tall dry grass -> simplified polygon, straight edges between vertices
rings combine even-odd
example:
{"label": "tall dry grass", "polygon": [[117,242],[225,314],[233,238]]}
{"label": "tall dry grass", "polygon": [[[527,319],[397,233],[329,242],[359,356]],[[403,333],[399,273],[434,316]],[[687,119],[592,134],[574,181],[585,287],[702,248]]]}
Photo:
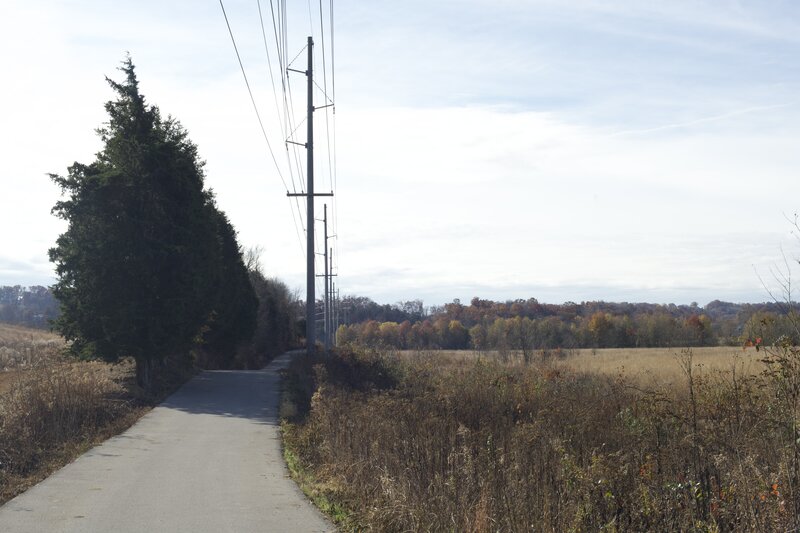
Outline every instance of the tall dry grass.
{"label": "tall dry grass", "polygon": [[121,398],[123,388],[110,377],[103,363],[56,363],[17,374],[17,379],[8,391],[0,396],[0,489],[14,478],[24,477],[49,460],[53,453],[73,442],[82,440],[129,410]]}
{"label": "tall dry grass", "polygon": [[[531,358],[539,363],[547,362],[574,372],[611,376],[623,376],[642,385],[661,384],[680,384],[685,378],[681,363],[681,350],[674,348],[604,348],[600,349],[537,350]],[[695,373],[711,375],[730,372],[734,366],[740,374],[759,374],[765,369],[762,359],[765,353],[752,347],[717,346],[692,348]],[[485,359],[498,362],[511,367],[525,366],[525,360],[522,352],[508,350],[503,353],[492,350],[407,350],[396,352],[400,358],[417,361],[433,358],[438,365],[459,365],[466,361]]]}
{"label": "tall dry grass", "polygon": [[0,372],[27,367],[39,366],[60,358],[64,343],[61,337],[47,331],[0,323]]}
{"label": "tall dry grass", "polygon": [[0,324],[0,374],[0,503],[4,502],[71,460],[90,446],[127,428],[152,405],[157,402],[186,379],[188,375],[172,375],[155,394],[146,394],[135,385],[133,361],[125,361],[116,365],[95,361],[74,361],[61,356],[64,343],[60,337],[38,330]]}
{"label": "tall dry grass", "polygon": [[679,383],[646,386],[623,375],[576,372],[550,360],[531,366],[509,366],[487,358],[446,364],[429,357],[393,357],[374,353],[342,354],[323,360],[297,359],[287,381],[292,416],[284,426],[286,444],[327,487],[328,497],[350,508],[360,528],[383,531],[786,531],[800,528],[800,350],[784,345],[768,356],[762,372],[745,372],[737,365],[729,371],[700,371],[692,352],[682,354],[677,363],[683,378]]}
{"label": "tall dry grass", "polygon": [[[592,349],[575,350],[558,362],[578,372],[611,375],[622,374],[630,378],[645,382],[653,380],[680,383],[685,378],[680,349],[670,348],[638,348],[616,349]],[[764,370],[762,360],[765,353],[752,348],[717,346],[692,348],[695,371],[704,374],[727,373],[735,366],[740,373],[757,374]]]}

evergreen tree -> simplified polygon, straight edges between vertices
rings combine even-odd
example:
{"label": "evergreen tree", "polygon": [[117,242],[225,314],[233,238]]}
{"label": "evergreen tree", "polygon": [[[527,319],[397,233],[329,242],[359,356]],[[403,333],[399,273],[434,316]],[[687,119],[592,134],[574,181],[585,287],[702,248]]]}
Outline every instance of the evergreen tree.
{"label": "evergreen tree", "polygon": [[255,331],[259,301],[250,280],[248,270],[243,261],[241,249],[237,241],[235,231],[224,213],[210,205],[209,216],[215,221],[219,251],[213,305],[213,310],[203,338],[207,353],[208,362],[218,368],[228,368],[234,364],[236,347],[242,340],[249,339]]}
{"label": "evergreen tree", "polygon": [[110,120],[98,131],[104,145],[92,164],[73,163],[66,177],[50,175],[66,197],[55,205],[52,212],[70,224],[49,253],[59,277],[53,292],[61,303],[61,315],[54,325],[71,342],[71,349],[76,355],[114,360],[126,355],[136,358],[138,383],[148,389],[152,383],[153,369],[167,357],[184,358],[202,334],[221,298],[219,294],[220,281],[228,275],[236,237],[226,218],[215,208],[212,193],[204,189],[204,165],[186,131],[172,116],[163,120],[157,107],[146,103],[140,91],[133,63],[128,57],[120,69],[126,76],[121,83],[106,78],[118,97],[105,105]]}

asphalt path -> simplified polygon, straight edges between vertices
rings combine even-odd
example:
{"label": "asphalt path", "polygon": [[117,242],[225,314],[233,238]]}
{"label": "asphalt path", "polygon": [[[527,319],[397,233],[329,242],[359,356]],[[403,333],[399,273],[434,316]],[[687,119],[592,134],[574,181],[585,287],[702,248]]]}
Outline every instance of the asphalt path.
{"label": "asphalt path", "polygon": [[206,371],[194,378],[125,432],[92,449],[36,486],[0,507],[0,532],[49,532],[301,532],[334,531],[335,527],[317,511],[289,477],[281,452],[278,416],[280,378],[278,372],[289,362],[290,354],[284,354],[261,371]]}

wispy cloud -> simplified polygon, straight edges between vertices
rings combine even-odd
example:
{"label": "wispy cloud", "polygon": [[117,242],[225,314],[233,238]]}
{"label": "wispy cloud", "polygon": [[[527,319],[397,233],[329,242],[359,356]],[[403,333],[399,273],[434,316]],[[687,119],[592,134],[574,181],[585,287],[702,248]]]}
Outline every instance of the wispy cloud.
{"label": "wispy cloud", "polygon": [[669,130],[689,128],[694,126],[726,120],[738,116],[791,107],[797,105],[794,103],[781,104],[755,107],[733,110],[725,113],[712,116],[708,116],[696,119],[673,124],[668,124],[649,128],[621,131],[611,134],[611,137],[634,135],[640,135],[661,132]]}

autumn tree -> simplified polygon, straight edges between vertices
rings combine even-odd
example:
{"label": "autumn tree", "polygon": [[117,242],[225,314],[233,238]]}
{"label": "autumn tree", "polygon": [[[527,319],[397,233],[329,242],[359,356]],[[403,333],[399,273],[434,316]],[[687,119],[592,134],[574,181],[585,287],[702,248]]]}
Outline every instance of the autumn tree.
{"label": "autumn tree", "polygon": [[610,345],[610,341],[612,336],[614,327],[613,320],[610,314],[605,313],[598,311],[592,315],[588,322],[587,329],[591,333],[593,341],[595,347],[606,347]]}
{"label": "autumn tree", "polygon": [[690,343],[702,346],[710,344],[712,339],[712,328],[710,319],[705,314],[693,314],[685,320],[684,326],[687,330],[687,336]]}
{"label": "autumn tree", "polygon": [[468,347],[469,343],[469,335],[468,331],[459,320],[451,320],[448,325],[445,342],[447,348],[454,349],[464,349]]}
{"label": "autumn tree", "polygon": [[378,333],[381,345],[398,348],[401,344],[400,339],[400,330],[399,325],[395,322],[385,322],[380,324]]}
{"label": "autumn tree", "polygon": [[470,328],[469,331],[470,342],[473,349],[480,351],[487,349],[487,335],[486,328],[481,324],[477,324]]}

